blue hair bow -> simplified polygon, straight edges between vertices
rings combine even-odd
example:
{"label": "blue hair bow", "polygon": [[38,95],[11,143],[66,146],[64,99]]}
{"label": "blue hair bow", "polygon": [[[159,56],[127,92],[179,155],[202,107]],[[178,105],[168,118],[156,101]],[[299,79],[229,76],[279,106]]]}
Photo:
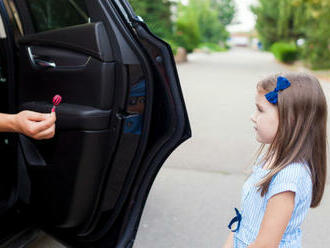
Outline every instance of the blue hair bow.
{"label": "blue hair bow", "polygon": [[268,92],[270,93],[265,94],[266,99],[271,103],[273,104],[277,104],[278,100],[278,92],[281,90],[283,90],[289,87],[291,84],[287,78],[279,76],[277,79],[277,87],[273,90],[275,91]]}

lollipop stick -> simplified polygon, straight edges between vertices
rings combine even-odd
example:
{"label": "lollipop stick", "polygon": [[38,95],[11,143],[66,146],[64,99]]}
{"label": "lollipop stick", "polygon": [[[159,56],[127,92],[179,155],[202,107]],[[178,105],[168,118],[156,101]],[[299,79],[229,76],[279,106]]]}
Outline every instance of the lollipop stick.
{"label": "lollipop stick", "polygon": [[53,98],[53,105],[52,112],[55,112],[56,106],[60,104],[62,100],[62,97],[59,95],[55,95]]}

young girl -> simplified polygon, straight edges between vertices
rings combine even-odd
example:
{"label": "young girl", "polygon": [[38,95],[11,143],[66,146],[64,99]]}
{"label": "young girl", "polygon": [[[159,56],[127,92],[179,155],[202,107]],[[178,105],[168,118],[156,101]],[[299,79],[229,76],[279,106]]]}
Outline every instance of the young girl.
{"label": "young girl", "polygon": [[[251,117],[256,133],[256,140],[262,144],[257,153],[257,157],[252,173],[243,186],[241,202],[241,211],[236,210],[237,216],[227,225],[232,230],[225,244],[224,248],[259,248],[263,247],[272,248],[278,247],[283,248],[301,248],[301,231],[300,227],[310,207],[314,208],[319,205],[323,195],[326,177],[326,143],[327,109],[326,99],[319,82],[315,77],[304,73],[286,73],[279,75],[273,75],[264,79],[257,84],[256,104],[257,110]],[[261,155],[266,144],[269,144],[267,151]]]}

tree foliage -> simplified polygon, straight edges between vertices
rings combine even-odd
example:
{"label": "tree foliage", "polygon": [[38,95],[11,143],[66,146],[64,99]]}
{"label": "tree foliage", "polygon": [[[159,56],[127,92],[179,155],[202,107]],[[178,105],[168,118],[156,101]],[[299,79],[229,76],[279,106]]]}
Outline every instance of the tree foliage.
{"label": "tree foliage", "polygon": [[232,21],[234,17],[236,11],[236,7],[234,1],[232,0],[212,0],[211,2],[212,8],[214,8],[217,13],[218,17],[218,18],[220,21],[224,26],[229,25]]}
{"label": "tree foliage", "polygon": [[[225,42],[229,35],[225,27],[232,19],[234,14],[230,7],[232,4],[232,0],[190,0],[188,5],[179,4],[178,9],[178,17],[175,36],[179,44],[185,47],[190,51],[201,43],[219,43],[220,41]],[[221,12],[225,12],[228,8],[230,12],[222,15],[219,11],[219,7],[226,5],[226,4],[231,5]],[[221,21],[220,18],[224,18]]]}
{"label": "tree foliage", "polygon": [[314,68],[330,68],[330,0],[259,0],[258,5],[251,8],[257,17],[256,28],[259,34],[259,37],[265,48],[265,49],[269,49],[272,44],[279,41],[295,42],[299,39],[304,39],[305,41],[302,51],[303,58],[307,61],[310,66]]}
{"label": "tree foliage", "polygon": [[[204,42],[209,43],[219,43],[219,41],[225,42],[228,37],[228,33],[225,28],[232,20],[234,16],[235,9],[234,0],[189,0],[188,4],[183,4],[179,1],[167,0],[129,0],[136,13],[143,18],[153,32],[162,38],[169,41],[173,44],[175,43],[186,48],[190,52],[200,44]],[[172,6],[176,7],[176,11],[172,11]]]}
{"label": "tree foliage", "polygon": [[296,40],[303,35],[299,27],[302,8],[301,6],[292,6],[292,0],[259,0],[259,5],[251,8],[257,17],[256,28],[258,31],[261,40],[265,48],[269,49],[272,44],[278,41],[289,41]]}
{"label": "tree foliage", "polygon": [[173,24],[171,20],[171,7],[174,3],[169,0],[129,0],[129,2],[132,6],[137,15],[141,16],[147,24],[148,26],[153,32],[155,34],[162,38],[166,38],[171,37]]}
{"label": "tree foliage", "polygon": [[220,41],[224,41],[228,38],[228,34],[225,27],[219,19],[219,16],[217,11],[212,5],[210,0],[191,0],[191,4],[194,5],[195,11],[197,13],[198,23],[201,34],[201,41],[205,43],[217,43]]}
{"label": "tree foliage", "polygon": [[190,6],[185,6],[181,4],[179,4],[178,8],[178,12],[180,13],[176,23],[175,30],[174,38],[178,45],[183,47],[187,49],[188,52],[190,52],[195,48],[196,48],[201,41],[201,33],[199,28],[198,17],[197,13],[195,12],[193,8],[190,8]]}
{"label": "tree foliage", "polygon": [[315,0],[302,0],[298,3],[306,8],[305,21],[303,24],[304,33],[306,38],[306,42],[304,48],[304,52],[303,54],[307,61],[309,65],[313,68],[317,68],[321,69],[326,68],[330,68],[330,7],[330,1],[328,0],[321,1]]}

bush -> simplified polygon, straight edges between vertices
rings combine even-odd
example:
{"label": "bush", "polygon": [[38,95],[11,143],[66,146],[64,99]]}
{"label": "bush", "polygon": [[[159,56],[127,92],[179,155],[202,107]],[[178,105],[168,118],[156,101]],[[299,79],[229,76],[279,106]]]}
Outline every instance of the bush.
{"label": "bush", "polygon": [[291,43],[283,42],[275,42],[271,47],[271,51],[278,60],[285,63],[290,63],[295,61],[298,57],[298,50],[295,44]]}
{"label": "bush", "polygon": [[173,54],[176,55],[177,53],[178,47],[179,47],[174,41],[165,39],[164,41],[168,43],[171,47]]}
{"label": "bush", "polygon": [[328,40],[319,38],[318,40],[308,40],[305,45],[303,52],[303,57],[305,61],[310,68],[315,70],[320,69],[329,69],[330,67],[330,47],[329,42]]}
{"label": "bush", "polygon": [[212,43],[202,43],[197,47],[200,49],[208,49],[209,51],[216,52],[220,52],[225,51],[228,49],[220,47],[218,44]]}
{"label": "bush", "polygon": [[195,18],[182,18],[177,21],[176,26],[175,41],[178,46],[184,47],[187,51],[189,53],[193,51],[193,49],[197,47],[200,42],[200,35],[199,28],[197,22]]}

